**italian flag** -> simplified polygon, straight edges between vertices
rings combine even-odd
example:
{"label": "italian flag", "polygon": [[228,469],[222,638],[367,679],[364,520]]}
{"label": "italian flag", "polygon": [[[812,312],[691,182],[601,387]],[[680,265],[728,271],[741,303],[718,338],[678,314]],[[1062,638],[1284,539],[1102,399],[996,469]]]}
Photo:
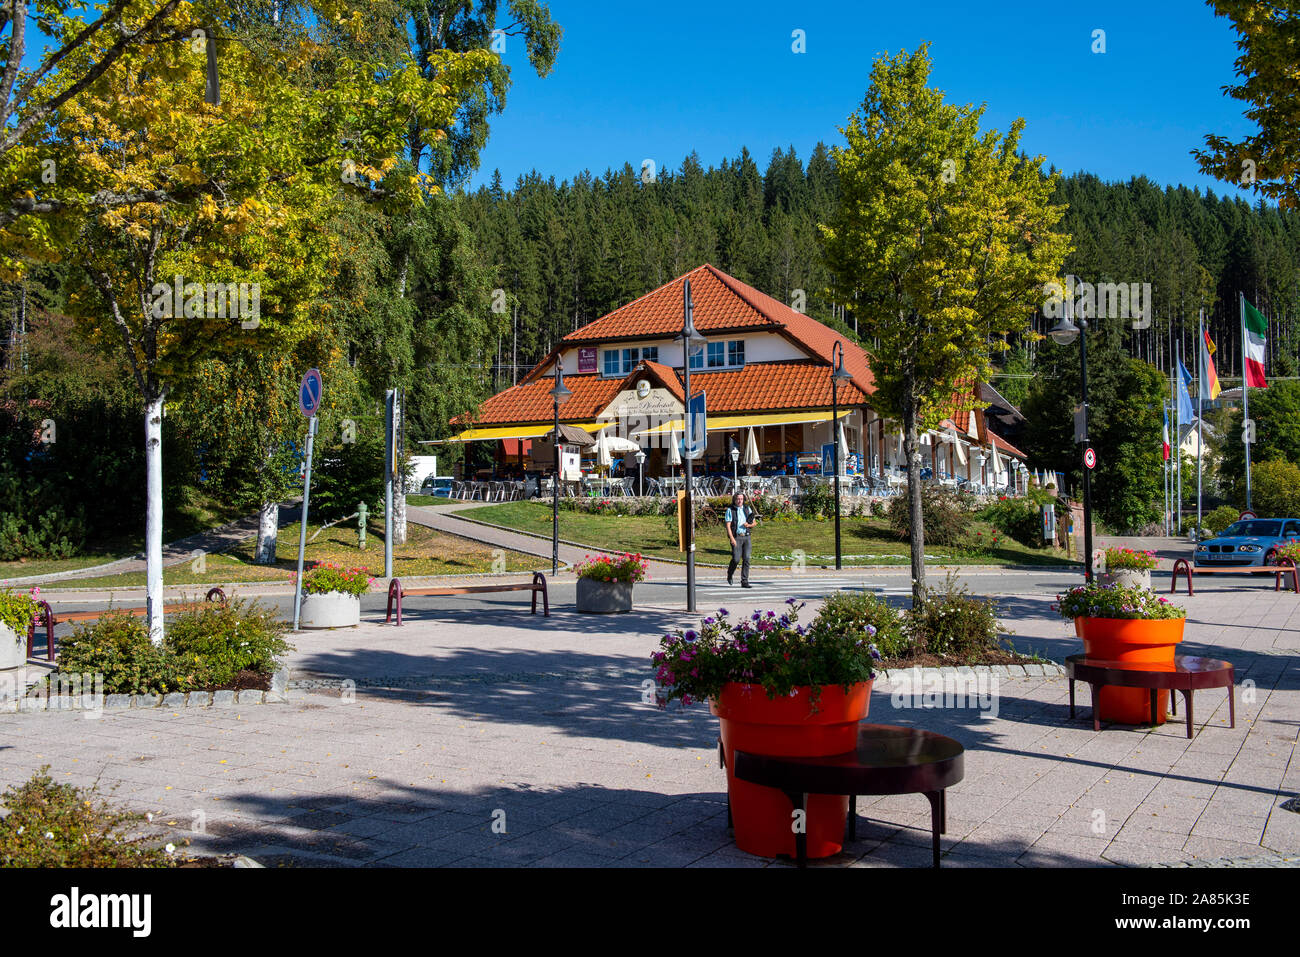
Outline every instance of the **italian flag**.
{"label": "italian flag", "polygon": [[1265,355],[1267,326],[1265,317],[1250,304],[1243,299],[1243,319],[1244,369],[1246,385],[1261,388],[1267,387],[1265,376]]}

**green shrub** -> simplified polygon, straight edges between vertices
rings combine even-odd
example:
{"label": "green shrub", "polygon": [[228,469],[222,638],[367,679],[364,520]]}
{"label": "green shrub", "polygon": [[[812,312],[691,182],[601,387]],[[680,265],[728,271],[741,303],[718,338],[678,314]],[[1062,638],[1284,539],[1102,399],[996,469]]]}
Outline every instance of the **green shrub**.
{"label": "green shrub", "polygon": [[61,674],[103,674],[105,694],[142,694],[192,690],[200,686],[201,675],[187,682],[177,671],[174,660],[165,650],[151,642],[144,618],[111,609],[97,620],[79,625],[72,634],[59,642],[58,669]]}
{"label": "green shrub", "polygon": [[1252,503],[1256,514],[1263,518],[1282,518],[1300,516],[1300,468],[1288,461],[1277,459],[1254,466],[1252,473]]}
{"label": "green shrub", "polygon": [[920,610],[912,609],[907,613],[906,628],[909,639],[918,652],[942,656],[977,660],[988,652],[1002,650],[996,604],[993,600],[978,598],[970,594],[966,586],[961,585],[953,572],[949,572],[942,588],[931,590]]}
{"label": "green shrub", "polygon": [[104,694],[158,694],[227,688],[238,682],[241,672],[251,672],[268,679],[275,669],[277,659],[293,648],[282,638],[285,628],[273,610],[237,599],[224,606],[218,603],[204,603],[198,608],[179,614],[170,622],[163,646],[152,643],[144,619],[121,612],[110,611],[94,622],[83,624],[59,644],[58,669],[61,674],[103,674]]}
{"label": "green shrub", "polygon": [[1022,544],[1032,547],[1042,545],[1041,520],[1040,507],[1030,499],[1002,497],[979,510],[978,517],[1011,538]]}
{"label": "green shrub", "polygon": [[0,624],[6,625],[14,631],[20,640],[24,640],[37,607],[32,596],[26,593],[14,592],[7,588],[0,590]]}
{"label": "green shrub", "polygon": [[231,686],[243,672],[252,672],[267,679],[274,673],[277,663],[292,647],[283,637],[286,627],[275,610],[239,599],[232,599],[228,603],[208,602],[180,614],[169,624],[163,648],[172,656],[177,673],[202,679],[201,689]]}
{"label": "green shrub", "polygon": [[831,517],[834,513],[834,493],[831,484],[816,482],[803,489],[798,500],[797,510],[800,516],[806,519],[813,519]]}
{"label": "green shrub", "polygon": [[320,594],[332,591],[359,596],[365,593],[374,581],[367,568],[355,568],[347,569],[340,565],[331,562],[317,563],[303,574],[302,589],[305,594]]}
{"label": "green shrub", "polygon": [[[921,497],[925,543],[941,546],[954,546],[963,544],[966,539],[971,517],[957,496],[939,486],[927,484],[922,486]],[[909,540],[910,496],[905,494],[891,498],[887,511],[887,516],[891,527],[900,539]]]}
{"label": "green shrub", "polygon": [[0,797],[0,803],[8,812],[0,821],[0,867],[46,868],[169,867],[178,862],[163,848],[151,845],[145,836],[127,836],[138,824],[142,815],[116,810],[101,802],[97,804],[95,792],[52,781],[47,766],[26,782],[9,788]]}
{"label": "green shrub", "polygon": [[[828,596],[809,629],[810,635],[817,640],[834,635],[845,634],[868,635],[885,659],[904,657],[911,653],[912,646],[904,631],[902,615],[882,598],[870,593],[856,592],[836,592]],[[875,629],[874,635],[869,635],[868,626]]]}
{"label": "green shrub", "polygon": [[1203,527],[1213,535],[1220,535],[1229,526],[1238,520],[1240,514],[1238,510],[1230,506],[1220,506],[1203,516]]}

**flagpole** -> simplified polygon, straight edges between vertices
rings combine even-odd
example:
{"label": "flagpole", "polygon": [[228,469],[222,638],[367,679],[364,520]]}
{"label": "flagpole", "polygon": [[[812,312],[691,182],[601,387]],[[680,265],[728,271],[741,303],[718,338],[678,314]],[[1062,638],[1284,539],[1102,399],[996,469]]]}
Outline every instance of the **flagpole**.
{"label": "flagpole", "polygon": [[1175,465],[1176,473],[1176,501],[1175,505],[1176,527],[1177,534],[1181,535],[1182,528],[1181,523],[1181,414],[1182,403],[1178,401],[1177,390],[1181,381],[1183,365],[1181,361],[1182,355],[1180,340],[1177,345],[1177,357],[1178,367],[1175,371],[1174,400],[1176,411],[1175,419],[1176,425],[1174,440]]}
{"label": "flagpole", "polygon": [[1207,357],[1205,351],[1203,307],[1198,312],[1198,337],[1199,352],[1197,411],[1197,432],[1198,436],[1197,455],[1197,521],[1196,526],[1197,540],[1200,540],[1202,517],[1202,469],[1203,447],[1203,399]]}
{"label": "flagpole", "polygon": [[1246,502],[1246,509],[1251,511],[1251,449],[1248,404],[1247,350],[1247,344],[1245,320],[1245,306],[1244,293],[1239,292],[1239,298],[1241,329],[1243,381],[1242,387],[1243,409],[1243,431],[1242,436],[1245,452]]}

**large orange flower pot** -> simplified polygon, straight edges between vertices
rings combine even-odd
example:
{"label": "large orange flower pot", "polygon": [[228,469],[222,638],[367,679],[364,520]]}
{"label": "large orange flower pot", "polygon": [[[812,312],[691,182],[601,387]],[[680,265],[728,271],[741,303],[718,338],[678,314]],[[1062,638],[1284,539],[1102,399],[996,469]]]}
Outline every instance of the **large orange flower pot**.
{"label": "large orange flower pot", "polygon": [[[1145,669],[1173,671],[1176,646],[1183,638],[1185,618],[1145,620],[1080,617],[1075,619],[1076,632],[1083,642],[1088,657],[1143,665]],[[1150,693],[1148,689],[1106,687],[1101,689],[1100,700],[1096,704],[1098,716],[1103,720],[1128,724],[1148,724],[1151,720]],[[1157,724],[1165,723],[1169,691],[1160,689],[1157,693]]]}
{"label": "large orange flower pot", "polygon": [[[823,687],[814,714],[810,687],[796,688],[793,696],[772,700],[759,685],[728,683],[710,704],[711,711],[719,717],[735,841],[740,850],[763,857],[797,854],[791,802],[783,792],[734,778],[734,750],[777,756],[813,757],[845,753],[856,748],[858,725],[868,712],[872,681],[851,685],[847,693],[839,686]],[[807,857],[828,857],[841,851],[848,808],[847,795],[809,795],[806,819]]]}

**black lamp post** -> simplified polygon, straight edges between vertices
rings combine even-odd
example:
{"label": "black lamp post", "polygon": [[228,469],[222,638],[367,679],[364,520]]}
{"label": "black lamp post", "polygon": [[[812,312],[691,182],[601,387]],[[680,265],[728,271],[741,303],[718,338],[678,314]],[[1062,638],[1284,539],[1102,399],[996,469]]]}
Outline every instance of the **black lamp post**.
{"label": "black lamp post", "polygon": [[1058,345],[1068,345],[1079,336],[1081,349],[1081,389],[1082,393],[1084,466],[1083,473],[1084,507],[1084,531],[1085,579],[1089,582],[1093,581],[1092,558],[1092,526],[1090,480],[1091,471],[1085,459],[1089,445],[1088,429],[1089,419],[1086,343],[1087,320],[1081,319],[1078,327],[1072,321],[1070,304],[1067,298],[1064,317],[1048,333]]}
{"label": "black lamp post", "polygon": [[559,430],[558,410],[561,403],[569,399],[573,393],[564,385],[561,360],[557,357],[555,368],[555,384],[550,393],[553,399],[554,421],[554,441],[555,445],[554,462],[553,503],[553,575],[558,574],[558,503],[561,475],[561,438]]}
{"label": "black lamp post", "polygon": [[838,428],[839,424],[837,388],[839,381],[847,381],[852,377],[843,366],[843,343],[838,340],[834,344],[832,352],[832,363],[833,369],[831,377],[833,414],[831,425],[833,452],[833,471],[835,523],[835,566],[837,570],[842,569],[840,509],[840,454],[838,438]]}
{"label": "black lamp post", "polygon": [[[686,510],[687,594],[687,612],[696,612],[695,565],[695,551],[693,517],[693,458],[691,454],[693,438],[690,432],[690,423],[688,415],[685,425],[686,444],[684,466],[685,495],[683,505]],[[693,348],[704,345],[705,339],[699,335],[694,327],[690,280],[685,278],[683,286],[683,301],[684,321],[680,337],[683,342],[683,386],[688,411],[691,396],[690,359]]]}

